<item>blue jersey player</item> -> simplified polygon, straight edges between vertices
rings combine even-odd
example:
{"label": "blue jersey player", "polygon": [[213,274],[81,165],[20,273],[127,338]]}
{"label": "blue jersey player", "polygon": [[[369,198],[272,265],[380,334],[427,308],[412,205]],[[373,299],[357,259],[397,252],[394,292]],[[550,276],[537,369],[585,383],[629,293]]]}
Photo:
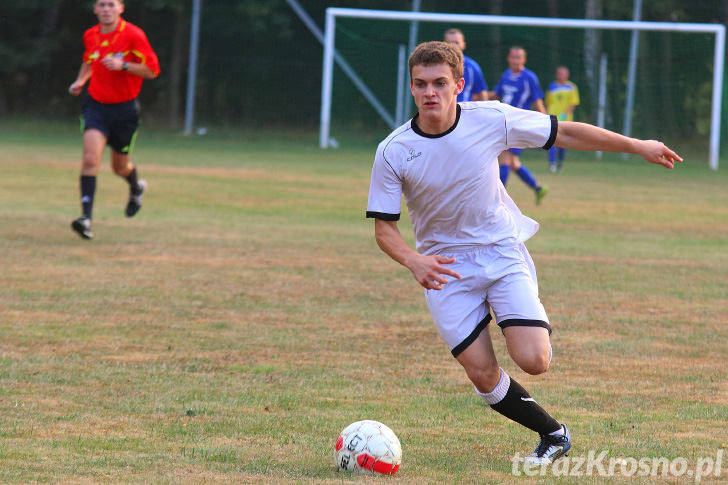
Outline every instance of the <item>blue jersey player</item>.
{"label": "blue jersey player", "polygon": [[[486,101],[489,99],[488,88],[481,69],[477,62],[471,58],[463,54],[464,65],[463,76],[465,83],[464,89],[457,97],[457,102],[470,101]],[[459,29],[451,28],[444,33],[444,41],[459,47],[461,51],[465,51],[466,45],[464,35]]]}
{"label": "blue jersey player", "polygon": [[[544,95],[539,85],[538,77],[530,70],[525,68],[526,52],[522,47],[515,46],[510,48],[507,59],[509,68],[505,70],[495,89],[493,97],[500,98],[501,102],[518,108],[530,110],[532,106],[542,113],[546,113],[543,101]],[[505,186],[511,169],[515,171],[521,179],[535,191],[536,197],[536,204],[539,204],[548,191],[548,187],[540,185],[525,165],[520,163],[519,156],[522,150],[513,148],[504,152],[499,156],[500,174],[501,181]]]}

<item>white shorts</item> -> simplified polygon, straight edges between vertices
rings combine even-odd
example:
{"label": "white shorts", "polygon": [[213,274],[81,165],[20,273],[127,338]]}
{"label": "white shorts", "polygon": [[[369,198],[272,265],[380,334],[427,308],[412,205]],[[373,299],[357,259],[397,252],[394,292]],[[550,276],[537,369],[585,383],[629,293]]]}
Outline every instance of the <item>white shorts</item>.
{"label": "white shorts", "polygon": [[425,297],[431,314],[439,333],[455,357],[476,339],[491,319],[488,307],[492,308],[497,324],[502,328],[510,326],[538,326],[551,330],[545,310],[538,296],[538,287],[534,264],[524,244],[506,245],[495,244],[460,252],[448,252],[439,255],[455,258],[455,262],[447,266],[462,276],[459,280],[447,275],[448,281],[440,290],[425,290]]}

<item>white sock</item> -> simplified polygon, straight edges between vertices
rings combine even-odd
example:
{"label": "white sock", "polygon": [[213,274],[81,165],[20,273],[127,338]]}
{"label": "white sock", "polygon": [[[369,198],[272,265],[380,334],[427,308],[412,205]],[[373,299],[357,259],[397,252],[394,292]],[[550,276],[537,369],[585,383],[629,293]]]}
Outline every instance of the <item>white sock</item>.
{"label": "white sock", "polygon": [[565,432],[563,425],[559,428],[559,429],[553,432],[549,433],[549,435],[554,436],[562,436],[566,433]]}
{"label": "white sock", "polygon": [[553,354],[552,351],[552,347],[550,343],[549,348],[549,364],[551,363]]}
{"label": "white sock", "polygon": [[510,386],[510,377],[501,367],[500,372],[500,378],[498,383],[492,391],[488,393],[482,393],[474,386],[475,392],[482,397],[485,402],[490,405],[496,404],[504,398]]}

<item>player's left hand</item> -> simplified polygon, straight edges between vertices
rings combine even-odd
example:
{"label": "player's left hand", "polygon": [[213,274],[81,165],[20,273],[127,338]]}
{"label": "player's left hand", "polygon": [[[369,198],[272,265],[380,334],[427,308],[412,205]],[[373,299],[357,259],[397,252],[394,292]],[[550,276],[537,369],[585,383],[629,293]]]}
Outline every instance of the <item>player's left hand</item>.
{"label": "player's left hand", "polygon": [[640,149],[639,154],[648,162],[664,166],[671,170],[674,166],[675,162],[681,162],[684,160],[672,150],[666,146],[661,142],[654,140],[643,140]]}

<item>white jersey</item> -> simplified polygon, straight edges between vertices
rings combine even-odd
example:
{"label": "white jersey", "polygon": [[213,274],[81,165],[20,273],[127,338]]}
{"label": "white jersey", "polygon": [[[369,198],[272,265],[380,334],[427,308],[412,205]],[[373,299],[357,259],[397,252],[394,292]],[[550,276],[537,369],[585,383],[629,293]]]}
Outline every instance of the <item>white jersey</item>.
{"label": "white jersey", "polygon": [[522,214],[505,190],[500,180],[497,156],[508,148],[550,148],[556,138],[557,124],[556,118],[533,111],[519,109],[494,101],[458,103],[456,122],[447,132],[437,135],[424,134],[411,120],[397,129],[379,144],[374,161],[366,216],[391,221],[399,221],[403,194],[414,228],[417,252],[428,254],[466,250],[496,243],[522,243],[538,231],[538,223]]}

